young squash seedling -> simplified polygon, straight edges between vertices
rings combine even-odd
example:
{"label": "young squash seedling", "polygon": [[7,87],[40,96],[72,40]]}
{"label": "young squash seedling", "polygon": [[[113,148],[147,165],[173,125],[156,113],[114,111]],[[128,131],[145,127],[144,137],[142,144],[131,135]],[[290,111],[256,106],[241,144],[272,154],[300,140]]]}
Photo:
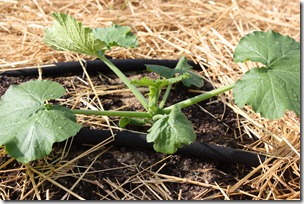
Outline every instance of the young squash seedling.
{"label": "young squash seedling", "polygon": [[[151,127],[148,131],[147,142],[153,142],[155,151],[173,155],[179,147],[192,143],[197,138],[190,122],[184,114],[181,109],[192,105],[232,89],[235,102],[240,108],[246,104],[251,105],[254,111],[261,114],[264,118],[274,119],[282,117],[286,110],[291,110],[300,116],[300,43],[291,38],[272,31],[264,32],[256,31],[242,38],[236,48],[234,55],[234,62],[244,62],[249,60],[261,63],[265,66],[254,68],[247,72],[235,83],[215,89],[169,106],[165,107],[168,96],[173,84],[181,82],[186,86],[203,87],[203,78],[190,70],[191,66],[187,64],[187,59],[182,56],[175,69],[154,65],[147,65],[147,70],[158,73],[161,77],[155,80],[144,78],[131,81],[113,64],[105,56],[105,52],[115,46],[129,48],[138,47],[137,37],[131,32],[129,27],[115,25],[105,28],[97,28],[93,29],[85,27],[72,16],[61,13],[53,13],[54,25],[46,29],[43,41],[49,46],[57,50],[71,51],[88,55],[101,59],[123,82],[132,92],[147,112],[120,111],[71,110],[63,106],[51,104],[49,100],[59,98],[65,94],[65,90],[59,83],[45,80],[28,81],[19,85],[11,85],[0,101],[0,145],[5,145],[8,153],[22,163],[26,163],[44,157],[50,153],[53,143],[63,141],[75,135],[80,129],[81,125],[77,123],[75,114],[117,116],[121,117],[119,124],[123,127],[130,123],[150,123]],[[150,91],[147,100],[135,86],[148,86]],[[164,95],[160,100],[162,88],[166,88]]]}

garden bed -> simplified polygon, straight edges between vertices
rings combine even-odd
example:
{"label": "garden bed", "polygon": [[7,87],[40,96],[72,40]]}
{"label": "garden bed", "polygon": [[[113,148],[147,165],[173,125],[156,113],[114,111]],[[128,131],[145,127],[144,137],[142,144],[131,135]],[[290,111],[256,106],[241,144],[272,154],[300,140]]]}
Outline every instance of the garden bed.
{"label": "garden bed", "polygon": [[[223,147],[232,147],[272,156],[256,168],[242,165],[225,163],[207,158],[197,158],[184,155],[167,156],[150,150],[117,146],[109,144],[112,140],[96,145],[70,145],[72,141],[56,143],[51,154],[44,159],[23,165],[8,156],[4,148],[0,148],[0,200],[17,199],[25,200],[38,199],[59,199],[132,200],[191,199],[195,200],[210,199],[271,200],[300,199],[300,118],[289,112],[282,118],[277,120],[268,120],[253,112],[250,107],[239,108],[234,104],[231,93],[226,93],[184,111],[193,123],[198,136],[198,140],[219,145]],[[299,41],[300,37],[300,19],[299,2],[276,2],[272,1],[254,2],[242,0],[236,2],[226,1],[219,2],[207,1],[131,1],[127,3],[123,1],[95,2],[90,1],[72,4],[64,0],[56,2],[38,1],[6,1],[0,6],[3,13],[0,31],[1,60],[0,71],[24,69],[28,67],[57,62],[77,61],[85,56],[52,51],[42,44],[42,35],[44,28],[49,27],[52,20],[49,14],[55,11],[68,12],[91,27],[109,26],[111,22],[131,26],[138,36],[140,47],[134,50],[112,49],[109,54],[116,59],[147,58],[175,59],[184,55],[200,64],[200,73],[209,83],[202,90],[226,85],[239,79],[241,75],[252,67],[252,63],[240,65],[232,62],[232,54],[239,39],[254,30],[276,30]],[[115,107],[141,111],[141,106],[137,105],[126,91],[120,86],[121,82],[112,75],[99,75],[91,75],[93,82],[106,93],[100,97],[106,110]],[[87,107],[75,94],[81,94],[85,100],[95,97],[87,80],[82,74],[64,76],[50,77],[71,91],[62,99],[54,101],[69,107],[74,105]],[[109,125],[102,117],[78,116],[78,120],[85,126],[95,130],[108,129]],[[18,83],[32,79],[31,77],[1,77],[0,92],[1,96],[10,84]],[[174,96],[187,97],[197,94],[184,88],[179,90],[173,90],[173,100],[179,100]],[[110,126],[116,131],[117,118],[109,118]],[[144,72],[135,72],[135,76],[140,77]],[[87,92],[80,91],[83,87]],[[98,107],[98,103],[91,105]]]}
{"label": "garden bed", "polygon": [[[166,155],[157,153],[151,149],[121,145],[110,148],[112,143],[100,146],[94,153],[88,153],[89,148],[86,144],[86,140],[78,137],[77,142],[68,149],[64,149],[69,142],[57,143],[49,159],[53,160],[60,155],[65,154],[63,161],[72,160],[82,154],[88,154],[67,166],[68,170],[55,180],[68,188],[72,187],[79,177],[83,174],[82,180],[72,191],[85,199],[120,199],[159,198],[166,199],[170,198],[195,199],[197,195],[212,196],[215,192],[209,193],[208,185],[215,186],[211,183],[216,182],[222,186],[227,186],[237,182],[236,178],[240,178],[250,171],[250,166],[239,165],[215,160],[211,158],[198,158],[182,155]],[[215,98],[184,109],[183,111],[192,123],[197,136],[197,141],[224,147],[237,148],[253,142],[238,125],[238,120],[236,114],[222,103]],[[144,111],[141,106],[119,79],[112,74],[93,73],[90,79],[98,93],[102,93],[99,97],[104,109]],[[61,76],[43,79],[51,79],[64,85],[68,93],[58,102],[68,107],[81,108],[89,106],[86,102],[90,103],[89,107],[94,108],[98,102],[93,93],[86,78],[81,73],[77,75],[68,74],[64,77]],[[202,89],[188,89],[181,85],[177,85],[170,94],[168,103],[175,103],[198,94],[203,91],[210,91],[213,87],[207,83]],[[85,127],[96,130],[100,129],[104,130],[108,128],[105,120],[100,117],[79,116],[78,118]],[[21,82],[30,80],[34,77],[5,77],[1,76],[1,95],[7,89],[9,84],[17,84]],[[61,199],[67,192],[49,182],[45,182],[42,187],[48,190],[52,199]],[[144,71],[126,73],[133,78],[141,78],[145,76],[156,77]],[[116,131],[118,130],[118,118],[110,117],[111,124],[110,128]],[[115,197],[108,192],[112,190],[117,191],[112,185],[117,182],[121,184],[120,192],[115,192]],[[150,127],[140,127],[128,126],[129,130],[144,132]],[[165,186],[150,183],[147,181],[156,178]],[[173,181],[178,178],[189,179],[190,183]],[[155,196],[152,192],[164,190],[162,195]],[[20,199],[20,192],[13,192],[15,199]],[[160,176],[171,176],[174,180],[168,181]],[[5,163],[10,157],[1,158],[1,163]],[[201,182],[204,186],[195,185],[190,182]],[[141,172],[137,177],[133,175],[135,171]],[[23,191],[26,193],[31,190],[30,186]],[[9,173],[8,177],[17,176]],[[19,164],[12,162],[9,166]],[[138,188],[145,183],[146,187]],[[83,133],[80,137],[87,137]],[[14,182],[10,185],[18,185]],[[43,166],[47,169],[52,167]],[[147,94],[147,90],[142,91]],[[72,195],[71,199],[76,199]]]}

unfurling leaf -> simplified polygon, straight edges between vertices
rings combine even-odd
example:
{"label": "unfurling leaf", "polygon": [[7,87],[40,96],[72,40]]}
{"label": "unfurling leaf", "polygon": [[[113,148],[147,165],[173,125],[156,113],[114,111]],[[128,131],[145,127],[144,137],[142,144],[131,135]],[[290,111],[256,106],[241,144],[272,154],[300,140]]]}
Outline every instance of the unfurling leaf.
{"label": "unfurling leaf", "polygon": [[147,136],[147,142],[154,142],[153,148],[154,146],[155,151],[167,154],[174,154],[177,150],[177,149],[183,147],[181,146],[187,145],[191,143],[196,140],[196,135],[192,126],[191,122],[189,121],[181,110],[181,109],[176,106],[174,106],[171,111],[169,115],[162,115],[160,119],[158,119],[148,131],[149,132]]}
{"label": "unfurling leaf", "polygon": [[175,78],[159,79],[152,79],[145,77],[142,78],[138,80],[136,79],[132,80],[131,83],[137,86],[147,86],[151,87],[152,86],[158,89],[160,89],[170,84],[173,84],[181,81],[190,77],[191,76],[187,73],[184,73],[184,74],[177,76],[173,77]]}
{"label": "unfurling leaf", "polygon": [[255,31],[241,39],[234,53],[234,62],[243,62],[249,60],[263,63],[266,67],[258,68],[254,68],[245,73],[241,79],[237,81],[233,90],[234,98],[236,103],[239,107],[243,107],[246,103],[251,106],[257,113],[261,113],[262,116],[269,119],[281,118],[286,110],[292,110],[298,115],[300,115],[300,43],[291,38],[272,31],[267,32]]}
{"label": "unfurling leaf", "polygon": [[149,88],[149,102],[148,109],[149,113],[153,115],[159,113],[163,111],[158,107],[158,101],[161,90],[164,86],[170,85],[178,82],[189,77],[189,74],[187,73],[183,73],[185,74],[177,76],[173,78],[171,78],[165,79],[165,78],[153,80],[146,77],[144,77],[139,80],[132,80],[131,83],[137,86],[148,86]]}
{"label": "unfurling leaf", "polygon": [[121,117],[119,121],[119,127],[124,128],[129,124],[136,126],[142,126],[146,124],[146,121],[143,119],[134,118],[126,117]]}
{"label": "unfurling leaf", "polygon": [[193,68],[186,62],[188,61],[186,57],[183,56],[179,61],[175,68],[176,69],[171,69],[165,66],[157,65],[146,65],[148,71],[151,71],[159,74],[159,75],[168,79],[173,77],[177,74],[182,75],[186,73],[189,74],[190,77],[187,78],[182,80],[182,83],[187,87],[191,87],[189,86],[193,85],[199,88],[203,86],[204,84],[203,78],[202,77],[191,70]]}
{"label": "unfurling leaf", "polygon": [[31,81],[23,83],[19,85],[12,85],[0,99],[0,145],[5,145],[8,153],[21,162],[24,163],[44,157],[51,152],[53,143],[63,141],[70,137],[75,135],[80,129],[82,126],[76,123],[76,117],[72,111],[62,106],[53,106],[45,104],[45,100],[59,98],[65,93],[65,89],[58,82],[45,81]]}

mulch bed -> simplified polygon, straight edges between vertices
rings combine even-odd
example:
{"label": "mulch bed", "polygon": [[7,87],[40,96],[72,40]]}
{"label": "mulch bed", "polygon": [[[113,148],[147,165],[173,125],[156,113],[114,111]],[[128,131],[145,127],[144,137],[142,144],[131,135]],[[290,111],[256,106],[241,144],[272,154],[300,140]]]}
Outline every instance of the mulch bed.
{"label": "mulch bed", "polygon": [[[4,148],[0,147],[0,200],[16,199],[25,200],[87,199],[98,200],[177,200],[215,200],[219,199],[252,200],[300,200],[300,118],[289,112],[283,118],[276,120],[267,120],[254,113],[250,107],[237,108],[232,98],[232,91],[190,108],[184,110],[188,117],[192,121],[199,140],[240,149],[266,154],[271,157],[259,166],[254,168],[177,155],[170,156],[142,150],[111,146],[110,144],[100,144],[93,146],[72,146],[70,141],[55,144],[52,153],[46,158],[33,162],[28,165],[22,165],[7,155]],[[255,30],[267,31],[271,29],[300,41],[300,10],[298,1],[278,1],[266,0],[262,2],[243,0],[235,1],[225,0],[220,2],[210,1],[157,0],[153,1],[81,1],[72,3],[68,0],[54,1],[13,1],[1,2],[0,39],[0,71],[36,66],[57,62],[77,61],[81,58],[87,59],[87,56],[54,51],[42,43],[43,30],[51,25],[53,19],[49,16],[53,12],[63,12],[71,14],[88,27],[105,27],[113,23],[130,26],[139,38],[139,48],[130,50],[124,49],[114,49],[106,54],[116,59],[132,59],[136,58],[155,59],[177,59],[184,55],[201,65],[200,73],[209,83],[202,89],[206,90],[235,82],[246,71],[257,64],[250,63],[238,64],[233,62],[232,57],[235,46],[241,37]],[[105,86],[119,91],[121,82],[112,75],[91,76],[96,89],[106,90],[107,94],[99,96],[105,109],[122,108],[141,111],[142,109],[126,91],[110,94]],[[57,102],[70,107],[76,105],[81,108],[88,106],[82,102],[94,100],[93,106],[100,107],[86,79],[81,74],[54,78],[70,91],[63,99]],[[79,116],[78,119],[84,126],[99,129],[115,128],[118,118],[108,118],[109,126],[103,117]],[[0,96],[12,84],[30,80],[30,77],[10,77],[0,76]],[[170,98],[172,102],[196,94],[177,85]],[[128,75],[134,77],[142,77],[143,71]]]}

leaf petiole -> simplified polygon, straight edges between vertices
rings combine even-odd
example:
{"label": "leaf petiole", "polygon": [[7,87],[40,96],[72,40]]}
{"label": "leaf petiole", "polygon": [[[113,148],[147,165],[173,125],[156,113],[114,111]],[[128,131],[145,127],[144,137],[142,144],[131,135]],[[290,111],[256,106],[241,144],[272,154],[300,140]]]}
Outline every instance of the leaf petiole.
{"label": "leaf petiole", "polygon": [[172,87],[172,84],[169,84],[166,89],[166,91],[159,105],[159,108],[162,109],[163,109],[164,106],[167,100]]}
{"label": "leaf petiole", "polygon": [[[222,87],[213,90],[208,92],[185,100],[163,109],[165,113],[170,113],[172,109],[175,105],[181,108],[185,108],[192,105],[197,103],[208,99],[218,95],[232,89],[233,88],[235,84],[233,82],[232,84]],[[86,110],[72,110],[75,114],[94,115],[112,116],[129,117],[150,118],[152,117],[150,113],[146,112],[125,111],[106,111]]]}
{"label": "leaf petiole", "polygon": [[132,92],[138,100],[143,106],[147,111],[148,109],[148,104],[146,99],[139,91],[135,86],[131,84],[130,80],[116,67],[112,62],[103,55],[101,54],[99,54],[98,57],[99,58],[117,75],[123,82]]}
{"label": "leaf petiole", "polygon": [[[235,83],[233,83],[226,86],[221,87],[205,93],[196,96],[185,100],[175,104],[181,108],[185,108],[187,107],[195,104],[213,97],[225,92],[231,89],[235,86]],[[174,105],[168,107],[163,109],[165,113],[169,113],[172,109]]]}
{"label": "leaf petiole", "polygon": [[91,110],[82,110],[74,109],[71,111],[75,114],[90,115],[94,115],[111,116],[128,117],[149,118],[151,118],[151,115],[147,112],[128,111],[109,111]]}

